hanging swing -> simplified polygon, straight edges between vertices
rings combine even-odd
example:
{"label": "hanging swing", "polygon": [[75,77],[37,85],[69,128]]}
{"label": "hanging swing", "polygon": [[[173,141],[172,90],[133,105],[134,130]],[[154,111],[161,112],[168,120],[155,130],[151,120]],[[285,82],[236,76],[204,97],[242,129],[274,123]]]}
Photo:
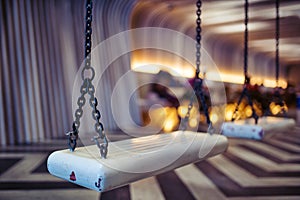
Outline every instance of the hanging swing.
{"label": "hanging swing", "polygon": [[[200,100],[200,104],[203,108],[208,128],[207,132],[211,134],[212,134],[214,130],[213,129],[211,120],[210,120],[208,108],[204,95],[203,90],[203,84],[204,80],[200,76],[200,69],[201,59],[200,61],[201,55],[201,30],[202,32],[201,25],[201,17],[200,19],[201,11],[201,1],[197,1],[197,8],[196,15],[197,13],[196,26],[196,67],[195,76],[192,81],[193,91],[195,94],[195,97]],[[194,97],[193,95],[191,95],[186,115],[183,119],[183,123],[179,129],[185,131],[187,128],[188,121],[190,117],[191,111],[193,107]],[[200,105],[199,107],[199,115],[200,113]]]}
{"label": "hanging swing", "polygon": [[[203,160],[207,158],[221,153],[225,151],[228,145],[227,138],[223,136],[185,131],[178,131],[167,134],[161,134],[113,142],[109,142],[105,135],[104,128],[100,120],[101,115],[97,108],[98,102],[94,95],[95,90],[92,82],[94,75],[90,78],[84,78],[84,71],[82,73],[83,83],[81,89],[81,94],[77,103],[79,107],[75,113],[75,121],[73,122],[72,131],[68,133],[68,139],[69,149],[54,152],[49,156],[47,164],[48,169],[51,174],[60,178],[96,191],[101,192],[125,185],[137,180],[156,175],[182,166],[188,164]],[[92,115],[95,121],[95,129],[99,136],[93,138],[97,145],[81,147],[76,148],[79,133],[80,119],[83,113],[82,109],[85,103],[85,94],[89,94],[90,98],[89,102],[93,110]],[[86,32],[85,55],[85,66],[83,70],[88,70],[94,71],[90,64],[91,58],[91,37],[92,29],[91,25],[92,19],[92,0],[87,0],[86,7]],[[197,0],[197,13],[198,17],[197,22],[199,31],[200,23],[201,1]],[[200,36],[197,36],[197,46],[200,46]]]}
{"label": "hanging swing", "polygon": [[[227,122],[223,124],[222,130],[222,134],[229,137],[235,137],[242,138],[255,139],[259,140],[263,138],[266,134],[270,135],[272,133],[284,130],[291,128],[295,126],[295,121],[292,119],[275,117],[271,116],[266,116],[269,112],[259,119],[259,117],[256,113],[252,100],[251,96],[249,93],[248,89],[250,85],[250,78],[248,75],[248,11],[248,0],[245,0],[245,21],[244,56],[244,72],[245,80],[242,93],[238,101],[238,103],[232,117],[232,122]],[[286,114],[286,111],[284,107],[284,103],[279,92],[278,84],[279,70],[279,0],[276,0],[276,29],[275,33],[276,37],[276,78],[277,88],[275,88],[275,92],[274,96],[271,101],[270,104],[273,102],[281,106],[281,110]],[[235,121],[237,117],[237,113],[241,102],[244,97],[246,97],[250,106],[252,111],[252,115],[250,119],[240,120]],[[253,117],[254,121],[251,119]]]}

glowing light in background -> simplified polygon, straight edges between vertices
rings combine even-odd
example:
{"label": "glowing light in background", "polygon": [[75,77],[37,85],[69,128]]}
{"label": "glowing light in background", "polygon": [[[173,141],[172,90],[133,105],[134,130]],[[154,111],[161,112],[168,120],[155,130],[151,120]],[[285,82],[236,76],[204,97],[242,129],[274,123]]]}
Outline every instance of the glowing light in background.
{"label": "glowing light in background", "polygon": [[[265,79],[263,82],[264,86],[266,87],[275,88],[277,86],[276,81],[276,80]],[[283,80],[279,80],[278,82],[278,86],[283,88],[283,89],[287,88],[287,82]]]}
{"label": "glowing light in background", "polygon": [[178,124],[179,122],[179,120],[177,116],[177,112],[176,108],[166,107],[165,109],[164,107],[166,114],[166,118],[164,122],[163,129],[164,132],[170,132],[174,130]]}
{"label": "glowing light in background", "polygon": [[[237,24],[229,25],[218,26],[212,29],[214,32],[221,33],[228,33],[243,32],[245,29],[244,24],[240,23]],[[269,25],[270,27],[269,23],[263,22],[254,22],[256,23],[251,23],[247,26],[250,28],[248,29],[253,31],[256,30],[268,29]]]}
{"label": "glowing light in background", "polygon": [[137,50],[133,52],[132,51],[131,60],[131,68],[132,70],[142,72],[155,74],[159,72],[159,70],[161,70],[168,71],[171,75],[175,76],[179,76],[187,78],[191,78],[194,76],[195,72],[195,68],[191,63],[187,62],[187,60],[169,52],[164,51],[156,49],[144,49],[142,50]]}
{"label": "glowing light in background", "polygon": [[258,85],[264,84],[263,83],[263,79],[258,77],[252,77],[250,80],[250,84],[253,85],[257,84]]}
{"label": "glowing light in background", "polygon": [[236,105],[237,104],[227,104],[225,110],[225,120],[227,121],[231,121],[233,115]]}
{"label": "glowing light in background", "polygon": [[160,71],[160,67],[158,65],[154,64],[144,63],[146,64],[142,63],[133,63],[131,67],[132,70],[139,72],[154,74],[156,74]]}
{"label": "glowing light in background", "polygon": [[[190,111],[190,119],[189,117],[188,125],[193,128],[197,127],[198,123],[199,123],[198,118],[199,113],[198,112],[198,108],[197,108],[194,106],[193,106]],[[187,113],[188,109],[188,102],[185,102],[186,104],[187,105],[179,106],[177,110],[178,114],[181,118],[182,119],[184,119]]]}
{"label": "glowing light in background", "polygon": [[253,112],[252,113],[252,109],[250,105],[248,105],[247,107],[246,105],[245,112],[244,110],[246,117],[251,117]]}
{"label": "glowing light in background", "polygon": [[[138,72],[148,73],[153,74],[157,74],[160,70],[164,70],[169,72],[172,76],[178,76],[188,78],[193,78],[195,74],[195,68],[191,65],[185,62],[179,62],[171,61],[167,59],[151,59],[147,57],[140,58],[137,56],[133,56],[132,59],[131,69]],[[223,82],[227,83],[240,84],[244,84],[244,75],[240,74],[236,74],[221,72],[207,71],[205,77],[206,79],[212,81],[220,81],[220,77]],[[255,84],[259,85],[263,84],[266,87],[271,88],[275,88],[277,85],[275,79],[265,79],[261,77],[252,77],[250,81],[251,85],[255,85]],[[281,79],[278,82],[278,86],[285,89],[287,86],[287,81]],[[203,69],[207,67],[202,66]]]}
{"label": "glowing light in background", "polygon": [[193,128],[197,127],[198,123],[197,119],[195,118],[191,118],[189,121],[189,126]]}
{"label": "glowing light in background", "polygon": [[287,113],[288,109],[288,108],[286,104],[284,102],[284,105],[282,106],[279,105],[274,102],[272,102],[269,107],[271,111],[271,112],[273,115],[277,115],[277,114],[281,113],[282,110],[285,110]]}
{"label": "glowing light in background", "polygon": [[219,119],[217,114],[215,113],[211,113],[210,115],[210,119],[212,123],[216,123],[218,120]]}
{"label": "glowing light in background", "polygon": [[[179,106],[177,110],[178,114],[181,118],[184,118],[186,116],[188,109],[188,102],[185,102],[185,105]],[[193,106],[190,111],[190,115],[192,117],[190,118],[195,117],[198,115],[198,108],[194,106]]]}
{"label": "glowing light in background", "polygon": [[244,76],[240,75],[230,74],[224,73],[220,73],[220,74],[217,72],[208,72],[206,73],[206,77],[208,80],[215,81],[219,81],[218,77],[221,77],[221,80],[224,82],[239,84],[243,84],[244,82]]}
{"label": "glowing light in background", "polygon": [[157,74],[160,70],[164,70],[169,72],[171,75],[176,76],[181,76],[187,78],[191,78],[194,76],[195,72],[194,68],[187,66],[181,66],[177,65],[177,66],[170,63],[152,62],[133,62],[131,66],[131,69],[138,72],[142,72],[146,73]]}
{"label": "glowing light in background", "polygon": [[177,115],[177,111],[176,108],[170,107],[156,107],[158,108],[153,108],[149,110],[149,114],[151,117],[151,122],[152,126],[160,128],[164,131],[162,132],[170,132],[176,129],[177,125],[179,124],[179,120]]}
{"label": "glowing light in background", "polygon": [[179,106],[178,109],[178,115],[182,118],[184,118],[187,113],[188,109],[188,106]]}
{"label": "glowing light in background", "polygon": [[[216,73],[218,72],[207,72],[206,77],[208,80],[217,81],[219,80],[216,77],[220,76],[222,81],[227,83],[240,84],[244,84],[244,77],[243,75],[231,74],[222,72],[219,74]],[[277,86],[276,81],[275,79],[264,79],[260,77],[253,77],[252,79],[251,77],[250,83],[251,85],[255,85],[255,84],[259,85],[263,84],[266,87],[270,88],[274,88]],[[283,80],[279,80],[278,83],[279,87],[281,87],[285,89],[287,86],[287,81]]]}

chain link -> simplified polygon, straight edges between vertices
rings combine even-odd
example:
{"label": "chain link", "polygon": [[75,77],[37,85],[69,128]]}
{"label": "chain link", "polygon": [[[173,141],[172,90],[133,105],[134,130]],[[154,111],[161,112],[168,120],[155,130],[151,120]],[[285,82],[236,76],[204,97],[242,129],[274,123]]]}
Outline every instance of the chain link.
{"label": "chain link", "polygon": [[187,124],[190,117],[190,113],[193,106],[194,96],[195,95],[191,95],[190,100],[188,107],[187,113],[186,114],[183,120],[183,121],[182,125],[180,129],[184,131],[187,129]]}
{"label": "chain link", "polygon": [[[108,150],[108,141],[105,134],[103,125],[100,121],[101,116],[100,112],[97,108],[98,102],[95,96],[95,88],[92,83],[95,76],[95,71],[91,64],[91,51],[92,43],[91,39],[92,31],[92,13],[93,5],[92,0],[86,0],[86,16],[85,21],[86,19],[85,34],[85,57],[84,66],[81,73],[81,77],[83,81],[83,83],[80,89],[81,94],[77,101],[78,107],[75,112],[75,119],[72,126],[72,131],[67,133],[69,139],[68,142],[70,150],[73,151],[75,150],[77,143],[78,136],[80,124],[80,120],[83,114],[83,109],[82,109],[86,102],[85,95],[87,94],[90,96],[89,103],[93,109],[92,114],[93,119],[96,121],[95,126],[95,130],[98,134],[98,136],[93,137],[93,139],[100,150],[101,158],[106,158]],[[99,140],[103,140],[103,143],[100,143]]]}

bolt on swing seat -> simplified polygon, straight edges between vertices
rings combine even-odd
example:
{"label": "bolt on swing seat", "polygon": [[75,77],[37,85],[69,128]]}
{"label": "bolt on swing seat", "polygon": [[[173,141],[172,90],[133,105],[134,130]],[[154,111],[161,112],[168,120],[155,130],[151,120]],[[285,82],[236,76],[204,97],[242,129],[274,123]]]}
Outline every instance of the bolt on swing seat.
{"label": "bolt on swing seat", "polygon": [[47,166],[50,173],[55,176],[71,182],[99,192],[103,192],[145,178],[163,173],[188,164],[203,160],[221,153],[227,149],[228,144],[227,137],[220,135],[186,131],[178,131],[167,134],[162,134],[130,139],[114,142],[110,142],[109,150],[106,160],[99,157],[99,150],[96,145],[77,148],[73,153],[68,149],[54,152],[49,156]]}

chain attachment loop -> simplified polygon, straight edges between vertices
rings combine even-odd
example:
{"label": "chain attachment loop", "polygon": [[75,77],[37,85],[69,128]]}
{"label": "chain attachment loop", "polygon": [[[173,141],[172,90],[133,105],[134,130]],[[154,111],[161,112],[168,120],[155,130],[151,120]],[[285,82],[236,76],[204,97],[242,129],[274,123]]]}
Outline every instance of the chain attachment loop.
{"label": "chain attachment loop", "polygon": [[[88,67],[85,66],[82,71],[81,74],[81,76],[82,80],[89,79],[92,81],[93,80],[95,76],[95,72],[94,68],[90,66]],[[89,76],[91,77],[89,77],[85,74],[87,71],[87,74],[89,70],[90,71]]]}
{"label": "chain attachment loop", "polygon": [[246,97],[247,100],[249,105],[250,105],[252,112],[251,119],[252,117],[255,121],[255,124],[259,123],[258,122],[259,117],[256,112],[254,108],[253,102],[251,96],[249,94],[248,88],[250,85],[250,78],[246,76],[245,81],[243,88],[243,90],[239,98],[238,103],[233,113],[231,120],[232,122],[236,120],[237,119],[237,115],[238,109],[244,97]]}
{"label": "chain attachment loop", "polygon": [[[97,99],[94,94],[95,94],[95,88],[92,82],[95,76],[95,69],[91,65],[91,51],[92,43],[91,39],[92,31],[92,11],[93,5],[92,0],[86,0],[86,16],[85,21],[86,19],[85,34],[85,57],[84,66],[81,72],[81,77],[83,81],[80,90],[81,94],[77,101],[78,107],[75,112],[75,119],[72,126],[72,131],[67,133],[68,137],[68,143],[69,147],[72,152],[75,150],[79,133],[80,121],[83,114],[83,107],[86,102],[85,95],[87,94],[90,96],[89,103],[93,110],[92,112],[92,116],[95,121],[95,130],[99,136],[94,136],[92,139],[96,144],[100,150],[101,158],[106,158],[108,150],[108,141],[106,136],[104,132],[104,125],[100,122],[101,114],[97,107],[98,103]],[[98,141],[100,140],[104,141],[101,143]]]}

